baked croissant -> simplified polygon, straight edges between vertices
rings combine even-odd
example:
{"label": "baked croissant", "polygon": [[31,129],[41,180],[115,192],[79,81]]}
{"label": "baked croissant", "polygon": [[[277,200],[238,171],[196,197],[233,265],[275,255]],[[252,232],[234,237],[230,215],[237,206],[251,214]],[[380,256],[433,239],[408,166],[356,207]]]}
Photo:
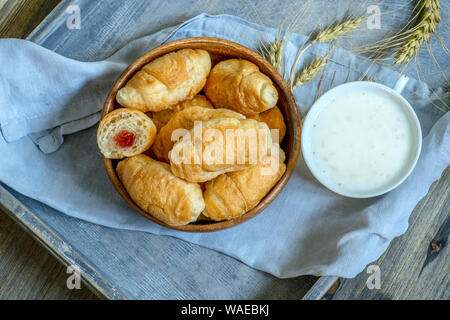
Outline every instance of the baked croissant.
{"label": "baked croissant", "polygon": [[[286,131],[286,125],[284,121],[283,115],[278,107],[274,107],[264,112],[248,117],[259,121],[265,122],[271,130],[272,136],[272,141],[275,142],[281,143],[285,135]],[[279,131],[273,131],[277,129]]]}
{"label": "baked croissant", "polygon": [[174,114],[177,112],[193,106],[198,106],[212,109],[213,107],[211,103],[205,96],[201,95],[197,95],[191,99],[185,100],[173,106],[169,109],[157,112],[152,113],[151,117],[158,131],[166,124],[167,124]]}
{"label": "baked croissant", "polygon": [[[219,118],[225,118],[244,119],[246,117],[234,111],[227,109],[211,109],[198,106],[187,108],[176,113],[169,121],[166,125],[162,127],[158,133],[154,143],[152,149],[157,158],[162,161],[169,162],[168,153],[172,148],[176,141],[172,141],[172,134],[177,129],[186,129],[186,131],[192,129],[195,121],[204,121]],[[178,133],[178,138],[182,137]]]}
{"label": "baked croissant", "polygon": [[275,185],[285,172],[287,166],[283,163],[285,157],[283,151],[279,148],[278,144],[273,144],[272,150],[279,149],[279,155],[273,153],[267,157],[264,163],[253,166],[243,170],[223,174],[210,181],[206,182],[204,194],[205,208],[203,215],[211,219],[216,221],[233,219],[239,217],[255,207]]}
{"label": "baked croissant", "polygon": [[106,158],[117,159],[133,156],[143,152],[150,148],[154,141],[156,136],[156,128],[151,119],[141,111],[128,108],[119,108],[107,114],[100,122],[97,132],[97,143],[101,152]]}
{"label": "baked croissant", "polygon": [[118,163],[116,170],[123,185],[134,202],[141,208],[156,218],[169,225],[176,226],[185,225],[196,220],[203,210],[205,206],[200,186],[195,183],[190,183],[176,177],[171,172],[168,164],[154,160],[146,155],[139,155],[126,159]]}
{"label": "baked croissant", "polygon": [[169,154],[169,158],[172,172],[177,176],[188,181],[195,182],[204,182],[212,179],[223,173],[245,169],[252,165],[260,163],[262,156],[269,153],[272,142],[269,128],[265,123],[250,119],[241,120],[230,118],[220,118],[207,121],[201,123],[202,127],[199,132],[195,132],[195,128],[191,129],[182,139],[175,144]]}
{"label": "baked croissant", "polygon": [[204,88],[204,92],[216,108],[229,108],[248,116],[254,115],[274,107],[278,100],[278,93],[270,78],[260,72],[258,67],[249,61],[237,59],[228,59],[220,62],[213,67]]}
{"label": "baked croissant", "polygon": [[171,52],[156,59],[146,65],[132,77],[124,87],[119,90],[116,96],[116,101],[124,107],[135,108],[144,112],[151,111],[161,111],[186,99],[190,99],[196,95],[204,86],[211,67],[211,59],[207,51],[198,49],[182,49],[175,52]]}

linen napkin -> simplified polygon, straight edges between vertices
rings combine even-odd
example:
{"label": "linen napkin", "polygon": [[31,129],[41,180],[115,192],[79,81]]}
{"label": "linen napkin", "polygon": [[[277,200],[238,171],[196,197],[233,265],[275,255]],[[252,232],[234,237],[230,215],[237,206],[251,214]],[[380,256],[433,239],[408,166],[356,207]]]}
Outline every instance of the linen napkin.
{"label": "linen napkin", "polygon": [[[9,156],[0,158],[0,181],[26,196],[36,199],[66,214],[88,221],[110,227],[143,231],[175,237],[213,249],[236,258],[254,268],[285,278],[306,274],[354,277],[384,252],[391,240],[406,231],[411,211],[448,164],[450,150],[449,113],[444,114],[429,103],[430,92],[426,85],[413,79],[408,80],[404,93],[407,99],[416,101],[414,107],[421,123],[424,138],[422,152],[416,168],[404,183],[386,195],[369,199],[350,199],[335,194],[321,186],[311,175],[300,155],[294,172],[286,187],[269,207],[256,217],[238,226],[217,232],[196,234],[171,230],[153,223],[133,211],[113,188],[104,171],[96,143],[96,123],[107,93],[118,76],[132,62],[144,53],[165,42],[193,36],[210,36],[232,40],[255,50],[274,38],[278,31],[227,15],[210,16],[204,13],[180,25],[131,42],[104,61],[84,62],[69,59],[26,41],[10,39],[0,41],[0,125],[3,137],[0,137],[0,152]],[[386,67],[375,65],[337,47],[330,58],[331,62],[323,76],[295,90],[294,94],[300,111],[304,113],[321,93],[338,84],[367,76],[392,87],[400,75]],[[285,66],[291,66],[296,53],[307,37],[291,33],[285,48]],[[327,52],[329,47],[325,44],[312,48],[302,59],[299,65]]]}

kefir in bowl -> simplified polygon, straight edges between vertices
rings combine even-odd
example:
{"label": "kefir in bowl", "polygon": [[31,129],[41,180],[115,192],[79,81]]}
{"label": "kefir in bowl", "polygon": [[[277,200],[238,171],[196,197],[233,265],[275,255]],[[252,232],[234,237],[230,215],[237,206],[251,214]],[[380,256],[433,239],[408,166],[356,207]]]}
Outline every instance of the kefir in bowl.
{"label": "kefir in bowl", "polygon": [[329,91],[314,103],[307,115],[303,124],[301,142],[301,146],[304,159],[312,174],[327,188],[341,195],[358,198],[365,198],[377,196],[392,190],[405,180],[414,168],[420,153],[421,145],[421,130],[416,114],[407,101],[398,93],[386,86],[371,82],[351,82],[339,86]]}

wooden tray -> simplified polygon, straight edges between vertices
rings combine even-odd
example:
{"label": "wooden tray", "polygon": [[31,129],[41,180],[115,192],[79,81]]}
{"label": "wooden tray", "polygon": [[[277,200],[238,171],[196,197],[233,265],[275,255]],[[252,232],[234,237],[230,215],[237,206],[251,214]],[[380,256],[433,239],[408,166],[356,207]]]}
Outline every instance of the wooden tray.
{"label": "wooden tray", "polygon": [[[65,265],[77,265],[80,269],[84,283],[101,297],[114,299],[320,299],[337,278],[305,276],[283,280],[253,269],[228,256],[172,237],[155,235],[148,233],[108,228],[72,218],[41,203],[20,194],[0,184],[0,207],[41,243]],[[174,5],[175,12],[166,12],[156,18],[149,2],[80,0],[60,3],[27,39],[66,56],[82,60],[100,60],[111,54],[129,39],[156,31],[166,26],[176,24],[201,12],[201,8],[187,14],[181,5]],[[66,22],[70,14],[66,11],[69,5],[77,5],[81,8],[82,22],[80,30],[68,30]],[[217,7],[215,14],[223,13],[229,9]],[[143,29],[142,20],[149,24]]]}

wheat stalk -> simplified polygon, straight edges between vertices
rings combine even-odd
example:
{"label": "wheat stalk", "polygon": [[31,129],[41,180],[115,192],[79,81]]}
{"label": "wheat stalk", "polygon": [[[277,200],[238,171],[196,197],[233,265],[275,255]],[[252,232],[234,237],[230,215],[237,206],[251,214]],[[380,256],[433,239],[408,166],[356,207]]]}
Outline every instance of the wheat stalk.
{"label": "wheat stalk", "polygon": [[281,75],[282,72],[282,63],[283,53],[284,41],[280,41],[279,39],[275,39],[270,45],[267,51],[267,57],[269,61]]}
{"label": "wheat stalk", "polygon": [[422,0],[422,2],[419,11],[418,20],[416,26],[409,31],[409,36],[402,42],[400,49],[395,56],[395,64],[407,65],[412,58],[416,57],[423,43],[429,41],[433,33],[435,33],[437,24],[441,21],[440,6],[439,0]]}
{"label": "wheat stalk", "polygon": [[[274,66],[277,71],[281,74],[283,73],[283,52],[284,46],[286,39],[289,34],[297,25],[300,19],[305,12],[305,8],[309,5],[309,2],[299,8],[298,11],[294,12],[284,18],[278,29],[277,35],[273,41],[269,43],[268,47],[263,44],[263,56]],[[285,30],[285,25],[292,17],[293,20],[289,26]],[[282,35],[284,30],[284,35]]]}
{"label": "wheat stalk", "polygon": [[315,38],[310,44],[319,43],[323,43],[330,42],[347,33],[353,31],[363,24],[365,17],[361,17],[359,18],[349,19],[345,21],[338,25],[324,29],[317,34]]}
{"label": "wheat stalk", "polygon": [[283,67],[283,53],[285,38],[288,32],[287,30],[285,34],[281,39],[281,34],[283,30],[284,26],[287,21],[289,17],[286,17],[281,24],[278,29],[278,33],[273,42],[270,43],[268,48],[263,45],[265,49],[263,54],[266,58],[275,68],[282,75]]}
{"label": "wheat stalk", "polygon": [[293,65],[291,69],[291,75],[289,81],[292,89],[298,85],[293,84],[294,73],[297,67],[299,61],[304,52],[310,47],[314,44],[318,43],[322,43],[331,42],[335,40],[339,37],[358,28],[362,24],[366,17],[361,17],[359,18],[355,18],[349,19],[335,26],[327,28],[319,32],[311,42],[302,49],[300,49],[297,55]]}
{"label": "wheat stalk", "polygon": [[294,81],[292,89],[299,86],[303,85],[309,82],[318,75],[321,69],[325,66],[327,61],[330,54],[331,53],[329,53],[324,56],[320,57],[315,60],[308,66],[301,70]]}
{"label": "wheat stalk", "polygon": [[289,17],[286,17],[281,24],[278,29],[277,35],[274,40],[274,41],[270,43],[269,47],[266,50],[266,55],[267,59],[277,70],[281,75],[282,71],[283,53],[284,42],[284,38],[281,38],[281,34],[283,30],[284,26],[287,21]]}

